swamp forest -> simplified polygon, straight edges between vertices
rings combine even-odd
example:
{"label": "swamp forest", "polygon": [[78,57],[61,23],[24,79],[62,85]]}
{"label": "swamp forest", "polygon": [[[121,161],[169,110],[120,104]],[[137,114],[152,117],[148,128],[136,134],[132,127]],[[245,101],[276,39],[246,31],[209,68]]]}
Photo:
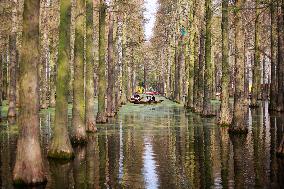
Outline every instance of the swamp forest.
{"label": "swamp forest", "polygon": [[266,188],[279,189],[284,188],[284,0],[0,0],[0,188],[7,189],[21,188],[42,189],[118,189],[122,188],[137,189],[238,188]]}

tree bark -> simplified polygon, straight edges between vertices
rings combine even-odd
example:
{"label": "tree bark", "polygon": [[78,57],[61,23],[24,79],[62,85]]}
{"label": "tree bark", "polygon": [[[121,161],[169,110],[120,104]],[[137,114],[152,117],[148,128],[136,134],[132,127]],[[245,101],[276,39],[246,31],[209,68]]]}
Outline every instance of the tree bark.
{"label": "tree bark", "polygon": [[51,21],[50,36],[50,42],[49,46],[50,52],[50,67],[49,86],[49,107],[55,107],[56,103],[56,97],[55,99],[56,90],[56,86],[55,88],[56,82],[56,70],[58,58],[58,52],[59,32],[59,27],[60,21],[59,19],[60,15],[59,0],[53,0],[52,3],[51,8],[52,6],[52,12],[50,13],[51,17],[50,23]]}
{"label": "tree bark", "polygon": [[245,63],[245,56],[244,58],[245,52],[245,47],[244,32],[242,18],[242,8],[244,4],[245,0],[237,0],[235,3],[236,12],[235,13],[235,84],[234,103],[234,107],[232,124],[230,127],[229,131],[232,133],[246,133],[248,132],[246,115],[247,117],[247,107],[244,88],[244,75],[245,71],[244,67]]}
{"label": "tree bark", "polygon": [[39,132],[39,115],[38,111],[39,105],[38,82],[38,72],[37,72],[39,61],[38,47],[39,47],[38,35],[39,31],[39,12],[40,4],[39,0],[25,0],[24,8],[23,21],[24,28],[23,29],[23,47],[21,51],[19,80],[20,82],[20,102],[19,125],[20,131],[17,146],[16,162],[13,173],[13,179],[15,184],[33,185],[43,183],[47,181],[44,171],[43,161],[40,147]]}
{"label": "tree bark", "polygon": [[9,81],[10,79],[9,86],[9,104],[8,115],[6,115],[10,118],[16,117],[16,90],[17,72],[18,54],[18,50],[16,44],[16,32],[15,30],[9,38],[10,62],[9,69]]}
{"label": "tree bark", "polygon": [[95,117],[94,88],[94,64],[95,60],[94,53],[95,48],[93,40],[93,38],[97,37],[95,33],[95,35],[92,34],[94,33],[93,28],[94,24],[93,19],[96,15],[93,9],[93,7],[97,8],[98,2],[99,1],[88,0],[87,3],[87,10],[86,23],[87,31],[86,52],[86,96],[85,101],[86,123],[86,128],[87,132],[96,132],[97,130],[95,123]]}
{"label": "tree bark", "polygon": [[278,75],[277,73],[278,79],[277,77],[278,85],[277,106],[276,109],[279,112],[283,112],[284,110],[284,68],[284,26],[283,27],[284,22],[283,17],[284,5],[284,1],[282,0],[283,1],[279,2],[279,5],[281,5],[281,9],[279,9],[278,16],[278,53],[277,64]]}
{"label": "tree bark", "polygon": [[228,24],[229,26],[228,15],[228,7],[229,1],[227,0],[223,0],[222,3],[222,83],[221,102],[221,106],[220,115],[218,123],[220,125],[230,125],[232,120],[232,118],[229,103],[229,88],[230,84],[229,67],[229,29]]}
{"label": "tree bark", "polygon": [[206,0],[205,3],[205,11],[206,9],[205,18],[206,25],[205,38],[205,59],[204,78],[204,84],[203,89],[204,91],[202,116],[209,117],[214,115],[211,109],[211,102],[210,104],[211,96],[211,89],[210,91],[212,84],[212,30],[212,0]]}
{"label": "tree bark", "polygon": [[73,80],[73,97],[72,120],[72,125],[71,142],[75,144],[85,143],[87,139],[85,120],[85,109],[84,104],[85,106],[84,95],[84,45],[85,41],[84,36],[85,28],[85,24],[86,0],[76,0],[76,5],[75,28],[75,33],[74,64],[74,76],[77,76]]}
{"label": "tree bark", "polygon": [[99,79],[98,88],[99,92],[98,97],[98,111],[96,119],[97,124],[98,123],[106,123],[107,121],[105,105],[106,89],[106,84],[105,73],[106,69],[105,56],[105,42],[106,44],[105,37],[106,15],[106,6],[105,0],[100,0],[100,4],[99,11],[100,9],[99,18],[99,62],[98,73]]}
{"label": "tree bark", "polygon": [[252,71],[253,72],[252,91],[252,97],[250,107],[257,107],[259,106],[258,99],[260,96],[260,87],[261,83],[260,79],[261,75],[260,63],[261,65],[260,56],[260,21],[259,23],[260,12],[259,8],[260,0],[255,0],[255,36],[254,40],[255,44],[254,55],[254,63]]}
{"label": "tree bark", "polygon": [[270,93],[270,99],[269,110],[273,110],[272,111],[276,110],[277,106],[277,74],[276,70],[277,60],[277,10],[275,7],[275,2],[276,1],[272,0],[270,2],[270,6],[271,24],[271,37],[270,35],[271,44],[270,48],[271,52],[271,74]]}
{"label": "tree bark", "polygon": [[60,9],[60,17],[59,40],[59,47],[58,58],[57,71],[56,94],[55,119],[54,125],[53,136],[49,150],[48,157],[58,159],[70,159],[74,157],[74,154],[69,137],[67,129],[68,123],[68,101],[69,89],[70,73],[69,71],[70,67],[70,63],[69,59],[71,50],[70,49],[70,28],[71,20],[70,16],[71,12],[71,0],[61,0]]}
{"label": "tree bark", "polygon": [[114,61],[114,50],[113,45],[114,41],[113,38],[114,22],[114,18],[113,14],[114,14],[112,9],[110,9],[109,14],[109,23],[108,42],[108,79],[107,98],[107,107],[106,112],[108,117],[113,117],[115,116],[114,109],[114,91],[115,77],[114,68],[115,70]]}

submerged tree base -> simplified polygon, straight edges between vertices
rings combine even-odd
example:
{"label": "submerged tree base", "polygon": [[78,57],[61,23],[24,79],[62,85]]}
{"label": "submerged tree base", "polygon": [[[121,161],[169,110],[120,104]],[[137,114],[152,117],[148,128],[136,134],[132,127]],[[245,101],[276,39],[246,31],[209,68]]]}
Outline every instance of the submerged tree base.
{"label": "submerged tree base", "polygon": [[97,126],[96,128],[95,124],[96,126],[95,121],[87,121],[86,124],[86,132],[93,133],[97,132]]}
{"label": "submerged tree base", "polygon": [[55,159],[60,160],[58,159],[65,160],[74,159],[75,156],[73,150],[72,152],[68,151],[67,153],[67,151],[57,150],[50,150],[48,153],[48,158],[53,159]]}
{"label": "submerged tree base", "polygon": [[44,189],[46,184],[47,183],[47,179],[46,178],[42,179],[38,178],[37,180],[36,178],[31,181],[32,182],[28,182],[25,180],[20,178],[16,178],[15,180],[14,178],[13,185],[17,187],[21,187],[30,186],[30,187],[37,186],[43,186]]}
{"label": "submerged tree base", "polygon": [[81,136],[75,135],[71,137],[71,141],[72,145],[76,145],[74,146],[81,145],[85,145],[87,143],[87,139],[86,136],[83,136],[79,135]]}
{"label": "submerged tree base", "polygon": [[259,108],[259,104],[251,104],[250,103],[249,108],[254,109]]}
{"label": "submerged tree base", "polygon": [[230,127],[228,131],[230,133],[228,134],[237,135],[244,135],[248,133],[248,129],[246,128],[236,128],[232,127],[234,128]]}
{"label": "submerged tree base", "polygon": [[96,119],[96,123],[102,124],[107,123],[107,118],[106,113],[98,113]]}
{"label": "submerged tree base", "polygon": [[212,113],[205,113],[207,114],[202,113],[199,115],[203,118],[212,118],[216,117],[216,114]]}

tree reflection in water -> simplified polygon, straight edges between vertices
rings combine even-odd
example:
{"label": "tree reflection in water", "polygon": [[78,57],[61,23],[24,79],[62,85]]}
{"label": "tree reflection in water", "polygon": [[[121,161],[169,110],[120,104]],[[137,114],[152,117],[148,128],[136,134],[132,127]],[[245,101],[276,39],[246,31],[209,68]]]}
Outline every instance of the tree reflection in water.
{"label": "tree reflection in water", "polygon": [[[264,102],[262,107],[250,112],[249,125],[249,133],[244,136],[229,136],[227,128],[216,126],[216,119],[205,119],[196,114],[187,111],[181,106],[167,100],[160,104],[151,106],[127,105],[122,108],[117,118],[112,119],[110,123],[105,125],[97,125],[100,132],[88,136],[88,144],[74,148],[75,154],[75,159],[69,162],[57,162],[46,159],[45,163],[48,168],[48,177],[49,181],[45,187],[46,189],[79,188],[97,189],[110,188],[161,188],[165,189],[182,188],[284,188],[283,180],[284,176],[283,159],[277,158],[277,151],[283,136],[283,115],[268,114],[268,104]],[[17,126],[8,124],[8,120],[2,120],[0,130],[0,188],[13,188],[11,176],[13,166],[15,161],[16,143],[18,132]],[[54,117],[54,111],[41,112],[41,144],[45,157],[52,133]]]}

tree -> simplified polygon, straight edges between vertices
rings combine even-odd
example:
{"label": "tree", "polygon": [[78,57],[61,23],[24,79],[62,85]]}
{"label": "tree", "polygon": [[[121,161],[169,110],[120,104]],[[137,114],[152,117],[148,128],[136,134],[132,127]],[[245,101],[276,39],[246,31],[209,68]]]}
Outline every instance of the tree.
{"label": "tree", "polygon": [[284,56],[284,25],[283,27],[284,22],[283,18],[284,14],[284,1],[279,1],[279,6],[280,4],[281,9],[278,10],[278,23],[277,21],[278,27],[278,50],[277,65],[278,75],[277,79],[278,85],[277,104],[276,110],[279,112],[283,112],[284,110],[284,80]]}
{"label": "tree", "polygon": [[277,75],[276,71],[277,59],[277,12],[275,7],[275,2],[276,1],[272,0],[270,2],[270,6],[271,24],[271,34],[270,38],[271,42],[270,50],[271,56],[271,79],[270,94],[270,98],[269,109],[272,110],[276,110],[277,104]]}
{"label": "tree", "polygon": [[84,49],[85,51],[84,45],[85,39],[84,41],[85,23],[85,15],[86,7],[85,0],[76,0],[75,32],[75,36],[74,67],[74,75],[73,84],[73,97],[72,120],[72,128],[71,139],[72,143],[85,143],[87,138],[86,132],[85,117],[85,111],[84,104],[85,106],[84,95]]}
{"label": "tree", "polygon": [[228,23],[229,25],[228,18],[228,8],[229,0],[223,0],[222,3],[222,91],[220,115],[219,121],[219,125],[230,125],[232,119],[229,104],[229,86],[230,82],[229,69],[229,30]]}
{"label": "tree", "polygon": [[20,101],[19,124],[20,131],[17,146],[16,162],[13,173],[13,179],[16,184],[23,184],[32,185],[46,182],[46,177],[44,171],[43,161],[40,147],[39,132],[39,111],[38,113],[39,105],[38,80],[38,72],[37,72],[39,61],[39,55],[38,51],[39,45],[38,35],[39,31],[39,16],[40,0],[25,0],[24,4],[23,25],[23,46],[21,50],[20,60],[19,87]]}
{"label": "tree", "polygon": [[115,115],[114,110],[114,97],[115,73],[114,56],[114,50],[113,45],[114,41],[113,39],[114,21],[113,11],[112,8],[109,12],[109,23],[108,42],[108,79],[107,98],[107,110],[106,108],[107,115],[108,117],[112,117]]}
{"label": "tree", "polygon": [[244,31],[242,19],[242,8],[244,4],[245,0],[236,0],[235,3],[235,8],[234,12],[235,20],[235,83],[234,104],[233,117],[232,124],[229,130],[232,133],[247,133],[248,129],[247,128],[246,118],[247,114],[247,107],[244,89],[244,72],[245,74],[244,63],[245,59],[244,54],[245,50]]}
{"label": "tree", "polygon": [[59,43],[58,61],[57,68],[56,96],[55,119],[53,131],[53,136],[49,150],[48,157],[58,159],[70,159],[74,157],[74,154],[69,137],[67,129],[68,123],[68,105],[69,85],[68,85],[70,78],[69,66],[70,46],[70,26],[71,20],[70,16],[71,10],[71,0],[61,0],[60,9],[60,14]]}
{"label": "tree", "polygon": [[206,0],[205,3],[205,11],[206,9],[205,16],[205,23],[206,27],[205,32],[205,59],[204,78],[204,89],[203,106],[202,115],[206,117],[214,115],[211,111],[211,106],[210,102],[211,98],[210,93],[211,95],[210,88],[212,85],[212,59],[211,61],[212,55],[212,7],[212,1],[210,0]]}
{"label": "tree", "polygon": [[105,106],[106,87],[105,70],[106,72],[105,57],[105,47],[106,43],[105,38],[106,15],[106,11],[107,7],[105,0],[100,0],[99,11],[100,9],[99,18],[99,64],[98,71],[99,79],[98,88],[99,92],[98,97],[98,111],[96,121],[98,123],[105,123],[107,122]]}
{"label": "tree", "polygon": [[252,92],[252,98],[251,102],[250,107],[257,107],[259,106],[258,102],[257,102],[260,95],[260,80],[261,75],[260,64],[261,64],[260,57],[260,17],[260,11],[259,6],[260,2],[259,0],[255,0],[255,36],[254,43],[255,41],[254,58],[253,73]]}
{"label": "tree", "polygon": [[[93,20],[94,15],[97,19],[97,15],[93,8],[97,8],[98,4],[98,0],[92,1],[94,0],[88,0],[87,3],[86,28],[87,26],[86,47],[86,88],[85,107],[86,119],[85,123],[86,125],[86,130],[89,132],[94,132],[97,130],[95,124],[95,116],[94,90],[94,68],[95,58],[96,58],[94,53],[95,47],[93,40],[93,36],[94,38],[98,37],[96,36],[97,32],[93,32],[93,27],[95,27]],[[95,35],[92,34],[95,33]]]}

